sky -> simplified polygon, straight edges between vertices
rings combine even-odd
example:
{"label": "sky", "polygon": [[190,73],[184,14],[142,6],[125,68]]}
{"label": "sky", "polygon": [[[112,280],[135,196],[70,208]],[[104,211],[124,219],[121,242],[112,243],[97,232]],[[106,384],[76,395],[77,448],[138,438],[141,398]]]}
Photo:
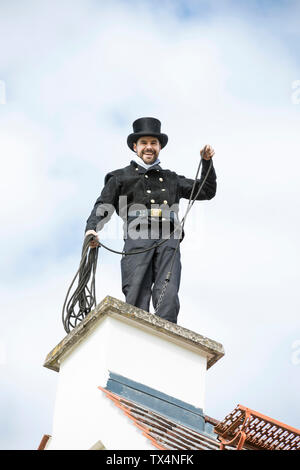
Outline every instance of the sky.
{"label": "sky", "polygon": [[[61,319],[62,306],[68,287],[79,265],[86,220],[102,188],[106,172],[128,165],[133,155],[126,144],[127,135],[132,132],[132,123],[137,117],[152,116],[162,120],[162,131],[170,137],[160,156],[162,166],[193,179],[199,162],[199,150],[206,144],[213,145],[218,187],[215,199],[195,203],[185,225],[186,236],[181,245],[183,271],[180,292],[181,307],[178,324],[224,344],[225,356],[207,372],[205,413],[220,420],[239,403],[292,426],[300,428],[299,240],[300,98],[300,1],[119,0],[35,1],[0,0],[0,65],[1,253],[0,408],[0,449],[36,449],[44,433],[51,434],[58,374],[42,367],[46,354],[65,336]],[[122,299],[119,256],[100,249],[96,285],[98,302],[107,295]],[[102,233],[107,245],[122,249],[121,222],[114,216]],[[186,208],[186,201],[182,200],[181,212]]]}

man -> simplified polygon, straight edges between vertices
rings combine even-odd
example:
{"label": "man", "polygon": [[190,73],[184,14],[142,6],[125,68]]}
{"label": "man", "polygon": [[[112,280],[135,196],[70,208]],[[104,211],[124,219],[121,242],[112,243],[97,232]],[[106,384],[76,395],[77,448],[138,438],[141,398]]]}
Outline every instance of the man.
{"label": "man", "polygon": [[[162,169],[160,165],[159,154],[168,142],[168,135],[161,133],[161,124],[158,119],[148,117],[137,119],[133,124],[133,132],[126,138],[129,147],[137,156],[124,168],[113,171],[106,175],[104,188],[96,202],[86,225],[86,235],[92,234],[96,237],[89,243],[92,248],[98,246],[98,232],[109,219],[114,209],[124,221],[124,235],[125,243],[123,251],[128,254],[123,255],[121,262],[122,288],[127,303],[148,311],[151,298],[157,315],[176,324],[180,305],[178,295],[181,271],[180,252],[178,238],[178,225],[178,205],[181,198],[189,199],[195,180],[178,175],[174,172]],[[213,165],[196,200],[207,200],[213,198],[216,192],[216,174]],[[208,144],[200,152],[203,159],[201,179],[197,181],[193,195],[195,196],[207,172],[214,151]],[[172,262],[172,273],[162,299],[159,298]],[[126,198],[127,205],[121,207],[120,200]]]}

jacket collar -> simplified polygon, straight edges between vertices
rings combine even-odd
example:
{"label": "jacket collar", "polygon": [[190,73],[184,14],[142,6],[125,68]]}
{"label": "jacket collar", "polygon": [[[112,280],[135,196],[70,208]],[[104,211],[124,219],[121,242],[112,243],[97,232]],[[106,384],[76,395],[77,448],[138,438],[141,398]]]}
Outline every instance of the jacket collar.
{"label": "jacket collar", "polygon": [[139,165],[133,160],[130,163],[131,165],[135,170],[138,174],[145,174],[146,172],[155,171],[161,171],[162,169],[160,165],[158,164],[154,165],[148,169],[146,169],[143,167]]}

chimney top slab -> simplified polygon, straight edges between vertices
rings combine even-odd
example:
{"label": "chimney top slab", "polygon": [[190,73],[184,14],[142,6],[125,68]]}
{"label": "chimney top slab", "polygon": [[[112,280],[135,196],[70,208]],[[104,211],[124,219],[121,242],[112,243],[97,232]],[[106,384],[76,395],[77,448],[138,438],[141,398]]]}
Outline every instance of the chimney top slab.
{"label": "chimney top slab", "polygon": [[91,312],[47,355],[43,366],[58,372],[60,367],[60,363],[67,354],[89,335],[106,316],[111,316],[116,319],[130,323],[137,327],[148,330],[160,336],[164,336],[168,339],[197,352],[207,357],[207,369],[217,362],[220,358],[224,356],[224,349],[222,344],[208,338],[183,327],[163,319],[154,314],[145,311],[117,299],[107,295],[97,306],[92,312]]}

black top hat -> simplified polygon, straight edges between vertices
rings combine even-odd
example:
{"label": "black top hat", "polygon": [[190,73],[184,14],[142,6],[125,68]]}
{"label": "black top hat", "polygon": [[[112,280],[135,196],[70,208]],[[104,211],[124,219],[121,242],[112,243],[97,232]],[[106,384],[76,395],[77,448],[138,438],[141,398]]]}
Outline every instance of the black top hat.
{"label": "black top hat", "polygon": [[138,119],[133,122],[133,133],[129,135],[127,139],[127,143],[130,149],[133,150],[133,143],[137,142],[138,139],[143,136],[152,136],[157,137],[161,144],[161,148],[165,147],[168,141],[168,135],[161,133],[161,123],[158,119],[150,117],[144,117]]}

